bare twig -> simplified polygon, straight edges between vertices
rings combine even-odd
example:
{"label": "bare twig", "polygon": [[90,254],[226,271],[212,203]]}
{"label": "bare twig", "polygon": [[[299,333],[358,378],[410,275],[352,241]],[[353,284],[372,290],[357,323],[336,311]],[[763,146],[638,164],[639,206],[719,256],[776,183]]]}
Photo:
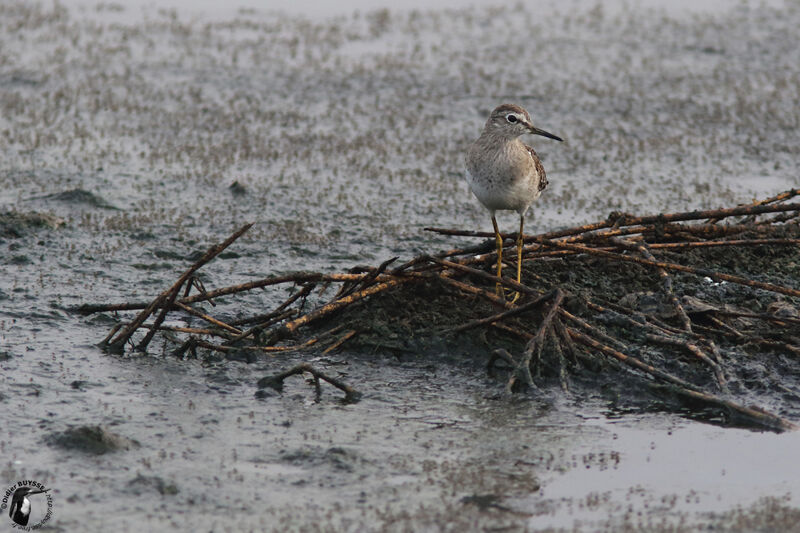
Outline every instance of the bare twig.
{"label": "bare twig", "polygon": [[527,294],[536,297],[541,296],[542,292],[531,288],[525,285],[516,282],[508,278],[494,276],[483,271],[469,267],[465,265],[449,261],[435,257],[429,257],[429,260],[446,267],[464,272],[492,282],[498,282],[519,292]]}
{"label": "bare twig", "polygon": [[645,363],[637,358],[630,356],[601,343],[587,335],[567,327],[568,334],[576,341],[600,351],[627,365],[666,382],[671,383],[685,389],[695,391],[700,391],[699,387],[679,378]]}
{"label": "bare twig", "polygon": [[238,329],[188,305],[178,302],[177,301],[176,306],[185,311],[206,321],[227,331],[236,335],[241,334],[241,330]]}
{"label": "bare twig", "polygon": [[417,278],[409,277],[407,278],[396,278],[376,285],[372,285],[362,290],[337,300],[335,300],[317,309],[287,323],[282,326],[273,337],[272,342],[294,332],[299,328],[319,319],[329,315],[355,302],[372,295],[404,283],[412,282]]}
{"label": "bare twig", "polygon": [[363,274],[324,274],[316,272],[296,272],[280,276],[272,277],[228,287],[219,288],[205,293],[192,296],[181,301],[184,303],[192,303],[218,297],[284,283],[334,282],[353,281],[357,281],[363,279]]}
{"label": "bare twig", "polygon": [[322,354],[325,355],[340,347],[344,343],[357,334],[357,330],[351,329],[346,332],[335,342],[329,346],[324,350],[323,350]]}
{"label": "bare twig", "polygon": [[315,380],[316,400],[320,400],[321,392],[319,385],[319,380],[322,379],[345,393],[344,401],[348,403],[353,403],[358,401],[362,394],[343,382],[316,369],[308,363],[300,363],[290,369],[275,375],[262,378],[257,382],[257,386],[261,389],[269,387],[281,392],[283,389],[283,383],[285,379],[293,375],[305,373],[306,372],[311,374]]}
{"label": "bare twig", "polygon": [[[800,193],[800,189],[791,189],[769,198],[751,203],[746,205],[751,206],[765,205],[786,200],[796,196]],[[715,217],[708,220],[708,223],[715,223],[722,219],[719,217]]]}
{"label": "bare twig", "polygon": [[[662,281],[662,290],[672,305],[685,331],[692,332],[691,321],[683,307],[675,294],[673,289],[672,278],[663,267],[657,267],[657,271]],[[657,262],[655,258],[644,243],[633,243],[617,237],[613,237],[610,241],[626,249],[632,249],[637,251],[646,259],[653,262]]]}
{"label": "bare twig", "polygon": [[365,274],[361,280],[357,283],[353,283],[352,286],[346,289],[343,287],[342,291],[337,295],[337,299],[340,299],[349,295],[356,291],[357,289],[362,290],[374,283],[380,274],[383,274],[388,266],[392,263],[397,260],[397,257],[393,257],[380,264],[377,268],[371,269],[371,271]]}
{"label": "bare twig", "polygon": [[[636,217],[625,214],[613,214],[605,221],[529,236],[524,239],[525,243],[537,242],[541,240],[550,240],[577,235],[590,234],[595,231],[607,228],[652,224],[666,224],[672,222],[708,219],[720,220],[727,217],[746,215],[754,215],[766,213],[800,211],[800,203],[789,204],[749,205],[708,210],[701,210],[668,214],[664,214]],[[425,228],[425,230],[442,234],[481,237],[493,237],[494,235],[487,232],[479,232],[455,230],[440,228]],[[480,250],[487,251],[491,249],[488,243],[481,245],[460,250],[451,250],[447,252],[447,256],[460,255],[464,253],[479,253]],[[512,234],[502,234],[504,239]],[[620,235],[624,233],[614,232],[613,235]],[[795,193],[794,190],[783,194]]]}
{"label": "bare twig", "polygon": [[564,297],[564,293],[561,289],[557,288],[552,295],[553,301],[548,312],[543,319],[535,336],[527,344],[522,357],[516,368],[515,372],[511,375],[505,389],[511,391],[517,379],[522,378],[530,387],[535,387],[531,372],[532,357],[535,353],[540,354],[544,344],[546,334],[551,326],[552,321],[560,307]]}
{"label": "bare twig", "polygon": [[[206,253],[181,275],[179,279],[168,289],[163,292],[143,311],[118,334],[116,338],[112,338],[104,345],[113,351],[120,351],[136,330],[150,315],[156,309],[160,307],[164,308],[153,326],[158,327],[163,320],[169,307],[174,301],[181,287],[192,275],[196,271],[219,254],[249,229],[253,224],[248,222],[223,242],[210,248]],[[138,346],[143,352],[155,333],[156,329],[151,329]]]}
{"label": "bare twig", "polygon": [[478,327],[484,326],[519,314],[539,305],[548,298],[553,297],[550,292],[522,305],[513,307],[505,311],[481,319],[477,319],[448,330],[449,333],[456,333]]}
{"label": "bare twig", "polygon": [[236,326],[254,323],[258,323],[263,327],[264,324],[279,316],[285,316],[285,309],[299,299],[307,297],[317,284],[313,283],[307,283],[302,286],[302,289],[293,294],[276,308],[271,312],[231,322],[231,325]]}
{"label": "bare twig", "polygon": [[517,365],[510,353],[506,350],[501,348],[493,351],[491,353],[487,363],[487,372],[491,375],[493,375],[494,369],[498,360],[502,360],[508,364],[513,370]]}
{"label": "bare twig", "polygon": [[791,431],[800,429],[800,427],[787,419],[775,415],[757,407],[747,407],[717,396],[700,391],[678,388],[673,388],[672,390],[679,394],[695,400],[704,402],[715,406],[725,408],[731,415],[734,419],[738,419],[748,423],[748,425],[754,424],[769,429],[777,431]]}
{"label": "bare twig", "polygon": [[274,324],[282,321],[297,314],[297,310],[292,309],[290,310],[286,310],[276,315],[271,314],[265,316],[271,316],[269,318],[247,330],[243,331],[238,335],[229,338],[225,343],[225,345],[233,345],[246,338],[256,335],[270,326]]}
{"label": "bare twig", "polygon": [[682,347],[689,352],[708,365],[712,370],[717,380],[718,385],[723,391],[727,392],[726,380],[721,369],[718,364],[707,356],[697,345],[686,340],[682,339],[651,334],[647,334],[646,338],[650,341],[669,345]]}
{"label": "bare twig", "polygon": [[467,283],[456,280],[449,276],[448,273],[439,272],[434,274],[437,278],[446,284],[455,288],[464,293],[479,296],[489,301],[494,305],[508,309],[514,309],[515,305],[494,293]]}

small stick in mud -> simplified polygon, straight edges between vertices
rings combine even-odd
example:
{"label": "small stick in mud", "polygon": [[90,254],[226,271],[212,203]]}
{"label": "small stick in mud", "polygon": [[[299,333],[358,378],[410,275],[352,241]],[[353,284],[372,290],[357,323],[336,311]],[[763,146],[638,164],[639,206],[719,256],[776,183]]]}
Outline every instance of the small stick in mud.
{"label": "small stick in mud", "polygon": [[232,337],[225,341],[224,345],[234,345],[245,338],[252,336],[256,337],[259,333],[268,327],[298,314],[297,309],[289,309],[277,314],[271,313],[257,317],[264,320],[249,329],[243,331],[238,335]]}
{"label": "small stick in mud", "polygon": [[322,379],[345,393],[344,401],[347,403],[355,403],[361,398],[361,394],[350,386],[341,381],[318,370],[308,363],[303,362],[297,365],[288,370],[272,376],[267,376],[261,379],[257,382],[257,386],[261,389],[269,387],[282,393],[284,380],[290,376],[306,372],[311,374],[315,381],[316,401],[320,401],[321,397],[321,390],[319,386],[319,380]]}
{"label": "small stick in mud", "polygon": [[347,341],[358,333],[356,329],[351,329],[344,333],[339,339],[329,346],[324,350],[323,349],[322,355],[326,355],[340,347]]}
{"label": "small stick in mud", "polygon": [[437,257],[429,257],[429,260],[442,266],[468,273],[481,278],[498,282],[519,292],[537,297],[541,296],[542,292],[531,288],[525,285],[516,282],[508,278],[498,277],[481,270],[476,269],[457,263],[441,259]]}
{"label": "small stick in mud", "polygon": [[537,355],[537,363],[543,348],[547,333],[551,326],[552,322],[564,299],[565,294],[560,288],[556,288],[552,294],[553,301],[547,313],[542,321],[536,334],[527,344],[522,357],[508,381],[506,387],[506,391],[512,391],[517,379],[523,378],[529,386],[535,387],[531,372],[532,358],[535,352]]}
{"label": "small stick in mud", "polygon": [[175,305],[188,313],[198,317],[235,335],[240,335],[242,332],[238,329],[195,308],[177,301]]}
{"label": "small stick in mud", "polygon": [[697,345],[687,340],[647,333],[645,338],[652,342],[681,347],[708,365],[712,370],[717,380],[718,385],[723,392],[729,392],[726,384],[726,380],[722,371],[718,364],[706,355]]}
{"label": "small stick in mud", "polygon": [[494,305],[508,309],[515,309],[516,305],[508,301],[494,293],[467,283],[453,279],[449,272],[439,272],[431,274],[446,284],[455,288],[463,293],[479,296],[489,301]]}
{"label": "small stick in mud", "polygon": [[398,257],[393,257],[380,264],[377,268],[373,268],[363,276],[363,279],[356,283],[352,283],[348,288],[345,283],[336,298],[339,299],[348,296],[357,290],[364,290],[375,282],[379,275],[383,274],[389,265],[398,259]]}
{"label": "small stick in mud", "polygon": [[376,285],[372,285],[366,288],[342,298],[331,302],[320,308],[306,314],[283,325],[274,332],[270,339],[269,344],[286,337],[300,327],[317,320],[338,310],[362,299],[400,284],[415,280],[412,278],[403,279],[397,278]]}
{"label": "small stick in mud", "polygon": [[[666,270],[662,267],[657,267],[658,274],[662,281],[662,290],[675,310],[680,320],[685,331],[692,332],[691,320],[684,309],[682,305],[674,293],[672,279]],[[633,243],[618,237],[612,237],[610,241],[625,249],[631,249],[637,251],[646,259],[653,262],[658,262],[652,254],[646,245],[641,243]]]}
{"label": "small stick in mud", "polygon": [[517,367],[517,364],[514,360],[513,356],[506,350],[501,348],[492,351],[486,365],[487,371],[492,376],[498,360],[501,360],[507,363],[512,370]]}
{"label": "small stick in mud", "polygon": [[104,341],[103,346],[113,351],[120,351],[128,341],[134,333],[157,308],[162,307],[162,311],[150,330],[136,348],[144,351],[163,320],[184,283],[202,266],[216,257],[251,227],[254,223],[248,223],[243,226],[223,242],[212,247],[188,269],[178,279],[171,287],[163,292],[144,310],[119,333],[117,337]]}
{"label": "small stick in mud", "polygon": [[552,297],[553,293],[548,293],[522,305],[515,306],[505,311],[483,318],[474,320],[448,330],[447,333],[456,333],[478,327],[491,324],[498,321],[520,314],[534,307],[539,305],[544,301]]}

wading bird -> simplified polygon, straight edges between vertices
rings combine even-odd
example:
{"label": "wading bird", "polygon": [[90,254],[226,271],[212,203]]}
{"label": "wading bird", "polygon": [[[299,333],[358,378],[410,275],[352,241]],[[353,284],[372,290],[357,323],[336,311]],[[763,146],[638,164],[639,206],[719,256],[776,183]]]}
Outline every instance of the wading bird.
{"label": "wading bird", "polygon": [[[497,277],[502,275],[502,241],[495,216],[496,210],[515,210],[520,216],[519,232],[517,236],[517,283],[521,281],[523,234],[524,216],[529,207],[541,194],[548,184],[544,168],[534,149],[518,140],[521,135],[528,133],[544,136],[559,141],[564,139],[534,126],[528,112],[522,107],[511,104],[503,104],[492,111],[479,138],[469,147],[466,157],[467,180],[474,195],[490,212],[497,245]],[[496,294],[503,295],[501,284],[496,283]],[[513,302],[520,296],[516,292]]]}

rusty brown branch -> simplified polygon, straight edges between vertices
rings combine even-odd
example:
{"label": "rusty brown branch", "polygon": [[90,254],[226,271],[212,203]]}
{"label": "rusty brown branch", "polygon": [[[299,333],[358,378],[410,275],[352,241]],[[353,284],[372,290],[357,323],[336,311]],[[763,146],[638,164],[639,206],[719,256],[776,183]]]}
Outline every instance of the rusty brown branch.
{"label": "rusty brown branch", "polygon": [[670,243],[657,243],[647,244],[650,249],[667,249],[671,250],[690,249],[713,247],[748,246],[771,245],[769,246],[784,245],[800,245],[800,239],[777,239],[753,239],[731,240],[699,241]]}
{"label": "rusty brown branch", "polygon": [[[202,335],[217,336],[227,338],[223,333],[218,330],[201,328],[194,328],[174,326],[166,326],[162,324],[156,328],[156,330],[183,333],[188,333],[198,335]],[[154,325],[150,323],[144,323],[139,327],[142,328],[152,329]]]}
{"label": "rusty brown branch", "polygon": [[489,301],[494,305],[508,309],[514,309],[515,305],[494,293],[467,283],[456,280],[444,273],[435,273],[436,277],[446,284],[451,286],[466,294],[477,295]]}
{"label": "rusty brown branch", "polygon": [[518,283],[508,278],[498,277],[483,271],[461,264],[435,257],[428,256],[429,260],[447,268],[464,272],[478,277],[493,283],[498,282],[519,292],[536,297],[540,296],[542,292],[531,288],[525,285]]}
{"label": "rusty brown branch", "polygon": [[338,348],[358,333],[356,329],[351,329],[346,332],[335,342],[326,348],[321,354],[325,355],[329,353]]}
{"label": "rusty brown branch", "polygon": [[511,334],[521,339],[528,341],[532,339],[534,335],[526,331],[500,323],[495,322],[490,325],[492,328],[500,330]]}
{"label": "rusty brown branch", "polygon": [[787,419],[775,415],[757,407],[747,407],[726,399],[718,397],[714,395],[700,391],[678,388],[673,390],[681,395],[713,405],[724,408],[730,412],[734,417],[738,417],[744,420],[749,424],[755,424],[768,429],[779,431],[790,431],[800,429],[800,427]]}
{"label": "rusty brown branch", "polygon": [[269,318],[247,330],[242,331],[239,335],[229,338],[225,343],[225,345],[233,345],[244,339],[257,334],[272,325],[298,314],[297,309],[289,309],[291,310],[286,310],[276,315],[272,313],[268,314]]}
{"label": "rusty brown branch", "polygon": [[355,282],[348,288],[345,283],[340,292],[336,297],[338,299],[342,298],[351,294],[357,290],[362,290],[374,283],[377,279],[379,275],[383,274],[389,265],[398,259],[398,257],[393,257],[383,262],[376,268],[371,268],[367,273],[363,275],[360,281],[356,283]]}
{"label": "rusty brown branch", "polygon": [[316,272],[296,272],[280,276],[272,277],[227,287],[224,287],[209,291],[204,294],[197,294],[182,300],[182,303],[193,303],[223,296],[279,284],[288,283],[295,283],[299,284],[313,282],[334,282],[357,281],[363,278],[363,274],[324,274]]}
{"label": "rusty brown branch", "polygon": [[[746,205],[751,206],[765,205],[777,202],[784,201],[800,194],[800,189],[791,189],[769,198],[757,201]],[[717,218],[713,218],[708,221],[710,223],[715,223],[721,219]]]}
{"label": "rusty brown branch", "polygon": [[261,328],[265,325],[269,325],[275,318],[280,316],[285,318],[287,316],[284,310],[299,299],[307,297],[315,287],[316,283],[307,283],[302,286],[302,289],[293,294],[276,308],[268,313],[233,321],[230,324],[234,326],[238,326],[247,324],[258,323]]}
{"label": "rusty brown branch", "polygon": [[800,204],[793,204],[762,205],[754,206],[742,206],[731,208],[724,208],[708,210],[699,210],[686,212],[635,217],[623,214],[618,216],[610,216],[606,221],[530,236],[525,238],[524,243],[537,242],[541,240],[550,240],[568,236],[581,234],[605,228],[650,224],[656,223],[661,224],[673,222],[706,219],[714,217],[724,218],[733,216],[768,213],[773,212],[800,211]]}
{"label": "rusty brown branch", "polygon": [[319,319],[335,312],[364,298],[404,283],[415,281],[418,278],[410,277],[396,278],[371,286],[340,299],[330,302],[315,310],[301,316],[283,325],[275,334],[273,338],[270,342],[277,340],[291,334],[299,328]]}

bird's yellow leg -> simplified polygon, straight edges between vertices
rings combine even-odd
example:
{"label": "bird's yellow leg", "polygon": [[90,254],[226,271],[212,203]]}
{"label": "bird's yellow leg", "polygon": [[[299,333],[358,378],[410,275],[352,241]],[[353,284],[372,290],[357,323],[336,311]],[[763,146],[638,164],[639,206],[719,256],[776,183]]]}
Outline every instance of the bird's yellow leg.
{"label": "bird's yellow leg", "polygon": [[[523,246],[523,234],[524,216],[520,214],[520,224],[519,231],[517,237],[517,277],[516,279],[517,283],[521,283],[522,250]],[[512,299],[512,303],[516,302],[520,296],[520,292],[515,292]]]}
{"label": "bird's yellow leg", "polygon": [[[500,235],[499,229],[494,215],[492,215],[492,221],[496,239],[497,251],[497,277],[501,277],[502,273],[502,255],[503,241]],[[495,291],[497,296],[503,296],[502,285],[498,282],[496,285],[496,289]]]}

